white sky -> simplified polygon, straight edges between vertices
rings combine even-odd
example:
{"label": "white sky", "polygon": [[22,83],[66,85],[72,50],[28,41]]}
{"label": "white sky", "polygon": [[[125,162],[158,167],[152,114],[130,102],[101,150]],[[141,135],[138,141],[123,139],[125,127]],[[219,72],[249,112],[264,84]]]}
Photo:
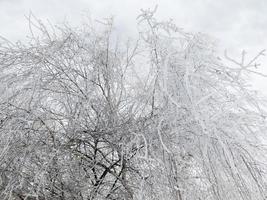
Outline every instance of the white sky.
{"label": "white sky", "polygon": [[[59,23],[65,20],[70,21],[71,24],[77,25],[82,21],[82,17],[86,12],[94,18],[100,19],[113,15],[115,18],[115,25],[120,32],[129,34],[136,30],[136,18],[139,13],[141,8],[153,8],[158,5],[157,15],[159,19],[167,19],[172,18],[177,25],[187,31],[202,32],[206,33],[220,40],[220,46],[235,54],[244,49],[252,56],[262,49],[267,49],[267,19],[267,0],[0,0],[0,35],[12,40],[23,39],[28,33],[28,25],[25,17],[31,10],[39,19],[48,20],[54,23]],[[267,94],[267,79],[257,77],[255,80],[255,86]],[[267,58],[262,59],[262,68],[267,75]]]}

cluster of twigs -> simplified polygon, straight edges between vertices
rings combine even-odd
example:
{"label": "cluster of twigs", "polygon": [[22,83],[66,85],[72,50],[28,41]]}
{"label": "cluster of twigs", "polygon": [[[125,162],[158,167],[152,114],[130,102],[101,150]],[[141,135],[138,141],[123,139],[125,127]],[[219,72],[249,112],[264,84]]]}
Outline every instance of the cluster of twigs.
{"label": "cluster of twigs", "polygon": [[[171,22],[158,22],[154,16],[156,10],[143,10],[138,18],[140,35],[136,42],[116,43],[113,36],[112,19],[101,24],[105,29],[97,29],[92,25],[88,25],[79,30],[72,29],[68,26],[58,27],[50,31],[31,14],[29,18],[31,36],[28,44],[12,43],[3,38],[0,44],[0,167],[0,194],[2,199],[79,200],[108,199],[160,199],[196,200],[233,199],[266,199],[266,115],[264,103],[247,85],[246,76],[251,73],[266,76],[254,70],[256,60],[263,55],[263,51],[246,63],[244,52],[240,63],[225,54],[225,58],[232,63],[234,67],[226,65],[217,57],[210,39],[206,35],[186,33]],[[41,33],[37,37],[36,30]]]}

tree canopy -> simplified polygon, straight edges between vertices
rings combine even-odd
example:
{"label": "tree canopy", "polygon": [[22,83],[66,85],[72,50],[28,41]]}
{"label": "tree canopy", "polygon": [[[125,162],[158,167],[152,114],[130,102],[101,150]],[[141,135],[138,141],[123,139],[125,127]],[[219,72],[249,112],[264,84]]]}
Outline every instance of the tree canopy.
{"label": "tree canopy", "polygon": [[[113,34],[113,24],[111,18],[97,25],[89,23],[78,29],[66,25],[56,26],[51,31],[34,17],[30,15],[29,24],[31,35],[28,43],[13,43],[2,38],[0,45],[0,193],[1,199],[74,200],[100,200],[104,199],[123,200],[129,199],[140,200],[224,200],[263,200],[267,198],[266,175],[267,154],[266,141],[266,111],[265,100],[261,98],[248,86],[248,78],[250,74],[264,75],[256,71],[256,60],[265,53],[262,51],[252,59],[247,61],[243,52],[240,61],[230,58],[226,52],[224,58],[217,57],[216,46],[209,36],[199,33],[187,33],[170,21],[158,21],[154,16],[155,10],[143,10],[137,19],[138,23],[139,37],[135,40],[117,41]],[[36,35],[36,30],[42,34]]]}

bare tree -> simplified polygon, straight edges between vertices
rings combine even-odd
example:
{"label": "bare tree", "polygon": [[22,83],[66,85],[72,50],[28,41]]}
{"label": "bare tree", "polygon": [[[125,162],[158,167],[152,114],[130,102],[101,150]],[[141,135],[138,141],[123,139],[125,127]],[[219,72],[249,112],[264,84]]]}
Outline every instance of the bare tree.
{"label": "bare tree", "polygon": [[[266,115],[264,103],[247,85],[247,75],[252,73],[265,76],[254,70],[256,60],[264,51],[251,60],[246,62],[244,52],[240,63],[225,54],[225,58],[232,64],[227,65],[217,56],[210,38],[203,34],[186,33],[171,22],[159,22],[154,17],[155,10],[144,10],[138,18],[139,38],[134,42],[118,42],[114,39],[112,19],[104,20],[98,28],[93,25],[87,24],[78,31],[66,25],[50,30],[33,16],[29,17],[31,36],[28,44],[12,43],[3,39],[0,46],[0,92],[0,167],[1,183],[0,192],[2,199],[37,199],[41,200],[56,199],[62,200],[125,199],[174,199],[178,200],[223,199],[266,199]],[[140,75],[141,68],[147,69]],[[36,30],[41,32],[37,37]]]}
{"label": "bare tree", "polygon": [[111,37],[112,22],[108,20],[104,31],[95,33],[91,26],[84,32],[76,32],[68,28],[60,28],[60,36],[50,35],[45,27],[32,19],[29,24],[38,28],[44,34],[41,40],[33,36],[31,45],[9,44],[1,48],[2,93],[1,104],[1,148],[3,152],[1,158],[1,175],[7,179],[3,184],[1,196],[7,199],[15,195],[24,200],[27,196],[42,199],[127,199],[132,198],[133,192],[127,180],[131,173],[131,159],[138,149],[133,146],[126,152],[124,146],[130,138],[130,132],[137,127],[134,114],[130,109],[133,104],[126,89],[125,81],[126,71],[137,48],[126,46],[124,52],[112,43]]}
{"label": "bare tree", "polygon": [[142,28],[141,35],[145,43],[149,55],[151,68],[154,74],[151,83],[151,113],[153,113],[153,140],[148,136],[151,146],[149,147],[153,160],[156,164],[150,164],[155,167],[150,172],[152,187],[151,195],[158,199],[266,199],[266,110],[265,103],[247,84],[247,76],[252,73],[257,75],[266,76],[256,71],[255,67],[257,58],[265,54],[263,50],[251,60],[246,61],[244,51],[240,62],[224,55],[229,65],[224,64],[220,58],[216,56],[215,47],[209,38],[203,34],[193,34],[184,32],[170,21],[164,22],[159,22],[154,17],[155,10],[144,10],[138,18]]}

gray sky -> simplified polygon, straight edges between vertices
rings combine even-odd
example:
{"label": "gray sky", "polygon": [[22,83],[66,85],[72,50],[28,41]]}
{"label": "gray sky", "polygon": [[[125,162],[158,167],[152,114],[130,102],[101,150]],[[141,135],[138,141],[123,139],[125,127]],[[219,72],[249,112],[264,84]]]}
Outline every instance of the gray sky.
{"label": "gray sky", "polygon": [[[121,32],[129,34],[136,30],[136,17],[140,12],[140,8],[152,8],[156,5],[158,5],[157,15],[159,19],[167,19],[172,18],[179,27],[183,28],[187,31],[202,32],[206,33],[214,37],[220,41],[219,45],[236,55],[244,49],[252,56],[260,50],[267,49],[267,14],[267,0],[60,0],[0,0],[0,35],[12,40],[20,39],[24,37],[28,34],[28,25],[25,16],[31,11],[39,18],[43,20],[48,20],[54,23],[59,23],[65,20],[69,21],[73,25],[79,24],[82,20],[82,16],[86,13],[90,14],[94,18],[100,19],[113,15],[115,18],[115,24]],[[257,77],[254,85],[267,94],[267,79]],[[267,73],[267,57],[262,60],[262,70]]]}

